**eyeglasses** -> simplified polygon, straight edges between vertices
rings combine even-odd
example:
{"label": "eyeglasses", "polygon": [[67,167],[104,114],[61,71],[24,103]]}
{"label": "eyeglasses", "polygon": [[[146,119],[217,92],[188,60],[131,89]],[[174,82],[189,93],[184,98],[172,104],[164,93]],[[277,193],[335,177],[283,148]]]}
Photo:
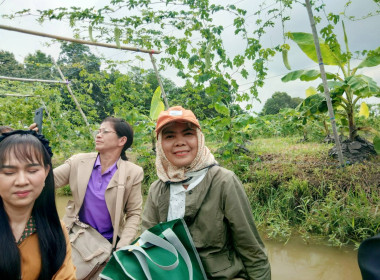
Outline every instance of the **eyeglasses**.
{"label": "eyeglasses", "polygon": [[99,134],[104,135],[111,133],[113,133],[117,134],[117,132],[104,129],[100,129],[96,131],[94,131],[94,134],[95,136]]}

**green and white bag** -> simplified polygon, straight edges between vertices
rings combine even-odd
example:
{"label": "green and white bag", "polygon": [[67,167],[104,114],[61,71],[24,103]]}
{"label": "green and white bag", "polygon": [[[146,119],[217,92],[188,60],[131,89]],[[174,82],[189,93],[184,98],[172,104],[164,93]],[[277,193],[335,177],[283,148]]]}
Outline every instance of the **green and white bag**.
{"label": "green and white bag", "polygon": [[167,222],[158,224],[142,233],[140,237],[134,241],[131,245],[120,248],[118,251],[114,252],[112,257],[100,275],[101,279],[113,280],[136,279],[152,279],[156,280],[165,279],[187,279],[192,280],[207,279],[206,275],[186,224],[182,219],[178,219]]}

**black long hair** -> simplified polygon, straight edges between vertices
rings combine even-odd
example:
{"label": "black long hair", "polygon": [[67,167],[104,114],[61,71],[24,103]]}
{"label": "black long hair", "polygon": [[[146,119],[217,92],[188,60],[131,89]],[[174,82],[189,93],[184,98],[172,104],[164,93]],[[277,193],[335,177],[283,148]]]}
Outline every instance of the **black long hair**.
{"label": "black long hair", "polygon": [[127,141],[124,145],[120,155],[121,159],[127,161],[128,159],[125,153],[127,149],[131,146],[133,142],[133,138],[134,134],[132,126],[127,122],[124,120],[120,118],[110,117],[106,117],[102,122],[102,123],[106,122],[110,122],[115,130],[116,134],[120,137],[126,136],[127,137]]}
{"label": "black long hair", "polygon": [[[42,269],[40,273],[39,280],[50,280],[63,264],[66,254],[66,241],[55,204],[55,196],[54,179],[50,155],[48,151],[39,139],[32,133],[17,134],[16,130],[0,142],[0,169],[2,168],[6,160],[13,157],[20,161],[26,161],[31,162],[36,160],[46,168],[50,168],[48,174],[45,180],[45,185],[41,193],[35,202],[32,210],[32,214],[35,220],[36,225],[41,256]],[[0,279],[20,279],[21,273],[20,253],[16,244],[14,238],[9,222],[8,216],[4,208],[3,202],[0,196]]]}

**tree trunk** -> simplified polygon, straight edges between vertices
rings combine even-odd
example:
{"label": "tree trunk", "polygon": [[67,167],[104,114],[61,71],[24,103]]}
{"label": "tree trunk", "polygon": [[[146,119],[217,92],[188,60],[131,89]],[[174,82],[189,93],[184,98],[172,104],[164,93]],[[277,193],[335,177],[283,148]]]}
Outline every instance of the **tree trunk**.
{"label": "tree trunk", "polygon": [[321,76],[323,84],[324,91],[326,99],[329,115],[335,142],[337,148],[339,161],[341,166],[345,166],[341,145],[337,131],[336,126],[336,122],[334,112],[332,105],[330,94],[328,87],[326,74],[323,61],[317,32],[315,23],[314,18],[311,7],[310,0],[305,0],[307,10],[312,30],[316,52],[318,59]]}
{"label": "tree trunk", "polygon": [[354,141],[357,135],[357,130],[355,122],[354,117],[353,107],[350,107],[347,113],[348,122],[349,128],[349,139],[350,141]]}

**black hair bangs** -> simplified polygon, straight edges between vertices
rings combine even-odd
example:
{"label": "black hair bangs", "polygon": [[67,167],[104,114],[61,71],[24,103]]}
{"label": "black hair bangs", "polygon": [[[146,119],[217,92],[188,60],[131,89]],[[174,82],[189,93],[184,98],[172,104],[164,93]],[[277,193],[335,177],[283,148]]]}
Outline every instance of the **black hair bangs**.
{"label": "black hair bangs", "polygon": [[35,137],[31,135],[24,135],[17,134],[9,136],[0,142],[0,168],[5,165],[5,163],[12,159],[15,159],[19,161],[25,161],[30,163],[37,162],[42,165],[46,167],[49,165],[48,155],[40,141]]}

